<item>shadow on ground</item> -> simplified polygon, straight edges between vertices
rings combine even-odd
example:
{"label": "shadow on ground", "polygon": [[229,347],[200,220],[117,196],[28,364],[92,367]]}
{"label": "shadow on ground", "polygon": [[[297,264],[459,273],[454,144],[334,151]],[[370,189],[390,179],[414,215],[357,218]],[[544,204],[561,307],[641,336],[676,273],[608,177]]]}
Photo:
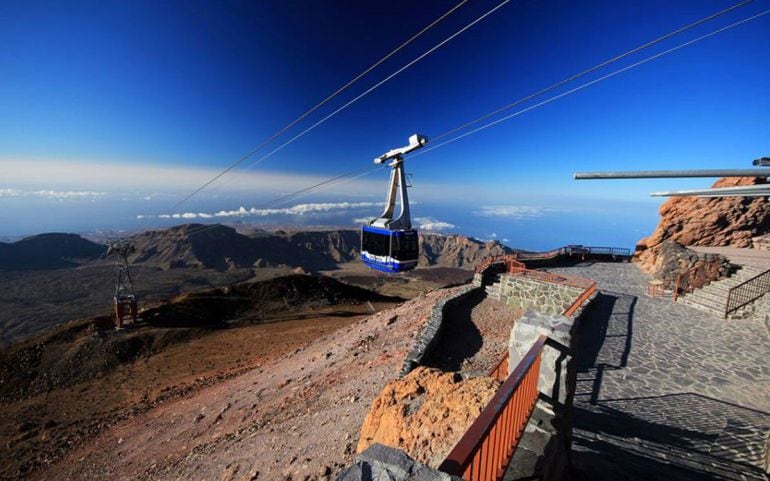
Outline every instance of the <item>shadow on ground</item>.
{"label": "shadow on ground", "polygon": [[434,354],[425,362],[426,366],[440,369],[446,372],[459,371],[463,365],[463,361],[474,356],[481,348],[483,344],[483,338],[477,327],[472,320],[472,313],[475,307],[481,303],[486,296],[482,291],[474,295],[447,313],[438,346],[433,350]]}
{"label": "shadow on ground", "polygon": [[581,327],[581,343],[578,358],[578,379],[575,398],[575,425],[572,454],[573,478],[591,480],[633,480],[666,479],[688,480],[735,479],[767,479],[761,468],[767,435],[770,430],[770,414],[692,392],[678,392],[656,396],[639,396],[609,399],[600,397],[604,375],[610,371],[622,371],[627,365],[632,346],[636,297],[620,293],[603,291],[597,297]]}

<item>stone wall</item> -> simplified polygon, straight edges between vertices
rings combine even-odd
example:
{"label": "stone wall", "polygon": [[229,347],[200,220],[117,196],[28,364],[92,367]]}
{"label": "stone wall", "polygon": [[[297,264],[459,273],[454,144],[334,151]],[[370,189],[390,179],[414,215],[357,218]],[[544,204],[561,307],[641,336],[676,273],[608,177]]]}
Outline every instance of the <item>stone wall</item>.
{"label": "stone wall", "polygon": [[474,284],[470,284],[457,292],[452,296],[441,300],[436,303],[433,308],[429,318],[424,325],[417,337],[414,345],[405,359],[399,376],[403,377],[417,367],[420,366],[438,344],[442,330],[445,313],[459,305],[474,294],[480,287]]}
{"label": "stone wall", "polygon": [[557,284],[549,283],[518,275],[501,275],[501,300],[513,308],[525,310],[532,309],[548,314],[560,314],[567,310],[582,293],[584,289]]}
{"label": "stone wall", "polygon": [[509,346],[509,370],[515,368],[540,335],[548,336],[548,340],[542,354],[538,389],[541,394],[511,464],[511,473],[507,479],[540,479],[546,481],[559,481],[567,478],[570,463],[571,437],[573,422],[573,411],[572,406],[576,383],[577,367],[572,355],[578,343],[578,325],[597,294],[593,294],[571,318],[559,314],[545,313],[530,309],[517,321],[512,330]]}

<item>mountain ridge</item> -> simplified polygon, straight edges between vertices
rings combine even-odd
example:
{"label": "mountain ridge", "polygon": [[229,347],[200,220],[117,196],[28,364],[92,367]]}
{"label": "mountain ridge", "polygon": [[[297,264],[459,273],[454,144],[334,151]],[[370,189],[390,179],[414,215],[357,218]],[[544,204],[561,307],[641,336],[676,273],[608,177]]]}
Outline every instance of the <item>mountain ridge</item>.
{"label": "mountain ridge", "polygon": [[[335,229],[286,232],[279,230],[273,232],[263,231],[240,232],[232,227],[216,224],[201,230],[202,224],[184,224],[162,229],[145,231],[131,236],[137,250],[129,259],[134,264],[158,267],[164,270],[182,268],[210,268],[223,271],[238,268],[283,267],[297,267],[311,271],[334,270],[342,264],[359,260],[360,233],[355,229]],[[0,270],[51,269],[73,267],[104,258],[106,246],[89,241],[76,234],[41,234],[9,244],[0,243]],[[514,251],[496,241],[484,241],[456,234],[420,233],[419,267],[449,267],[472,268],[486,256],[510,253]]]}

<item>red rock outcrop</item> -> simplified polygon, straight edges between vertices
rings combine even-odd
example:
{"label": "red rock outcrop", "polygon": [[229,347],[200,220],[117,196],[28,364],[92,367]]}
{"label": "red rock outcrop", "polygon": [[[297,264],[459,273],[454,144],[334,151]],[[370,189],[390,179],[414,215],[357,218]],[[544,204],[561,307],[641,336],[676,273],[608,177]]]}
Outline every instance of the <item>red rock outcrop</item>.
{"label": "red rock outcrop", "polygon": [[436,369],[419,367],[402,379],[390,382],[375,400],[362,425],[357,451],[362,452],[374,442],[402,449],[415,459],[434,468],[438,466],[491,399],[501,383],[493,378],[483,377],[461,380],[456,373],[444,373]]}
{"label": "red rock outcrop", "polygon": [[[644,271],[651,272],[655,269],[655,264],[663,242],[669,240],[685,246],[717,246],[752,247],[752,238],[765,234],[770,232],[770,205],[764,197],[722,197],[710,198],[688,197],[673,197],[660,206],[661,220],[653,233],[648,237],[641,239],[637,244],[634,259]],[[762,184],[766,183],[765,178],[722,178],[714,183],[712,187],[725,187]]]}

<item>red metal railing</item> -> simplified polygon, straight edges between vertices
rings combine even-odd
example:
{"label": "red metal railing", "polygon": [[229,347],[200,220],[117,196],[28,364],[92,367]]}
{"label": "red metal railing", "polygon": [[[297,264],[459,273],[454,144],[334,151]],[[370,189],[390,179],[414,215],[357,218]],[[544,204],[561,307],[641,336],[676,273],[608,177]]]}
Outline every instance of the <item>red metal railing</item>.
{"label": "red metal railing", "polygon": [[542,350],[546,341],[546,336],[540,336],[511,374],[440,466],[439,470],[462,478],[469,481],[490,481],[502,479],[537,401],[538,395],[538,384]]}
{"label": "red metal railing", "polygon": [[478,273],[482,272],[492,264],[511,260],[519,264],[523,261],[549,260],[558,257],[579,255],[583,257],[595,256],[628,257],[631,255],[631,250],[626,248],[606,247],[590,247],[579,245],[570,245],[544,252],[516,252],[511,254],[505,255],[490,256],[486,258],[477,266],[476,271]]}
{"label": "red metal railing", "polygon": [[477,273],[481,273],[494,264],[501,263],[505,263],[506,267],[506,270],[510,270],[512,267],[519,266],[524,267],[524,264],[518,261],[518,253],[503,255],[489,256],[483,259],[481,263],[476,267],[475,272]]}
{"label": "red metal railing", "polygon": [[511,274],[530,278],[544,282],[569,286],[583,289],[587,289],[596,283],[592,280],[579,277],[557,274],[546,271],[540,271],[518,266],[514,266],[507,271]]}
{"label": "red metal railing", "polygon": [[[596,282],[586,279],[582,279],[590,282],[589,287],[584,290],[564,312],[563,315],[567,317],[574,315],[577,310],[597,291],[597,286]],[[509,367],[509,355],[507,350],[500,361],[492,368],[488,374],[488,376],[500,380],[504,380],[506,379]]]}
{"label": "red metal railing", "polygon": [[597,286],[594,281],[590,286],[584,290],[582,294],[576,299],[564,313],[564,316],[568,317],[573,315],[583,304],[588,298],[596,292]]}
{"label": "red metal railing", "polygon": [[731,288],[728,293],[725,308],[724,317],[727,318],[729,314],[761,297],[768,292],[770,292],[770,270],[767,270],[746,281]]}
{"label": "red metal railing", "polygon": [[508,375],[509,365],[509,355],[507,351],[506,351],[502,358],[489,373],[488,376],[499,380],[504,381]]}
{"label": "red metal railing", "polygon": [[679,273],[676,279],[675,284],[673,295],[673,300],[676,301],[681,293],[689,293],[694,290],[694,286],[691,285],[690,277],[700,266],[695,266],[685,271]]}

